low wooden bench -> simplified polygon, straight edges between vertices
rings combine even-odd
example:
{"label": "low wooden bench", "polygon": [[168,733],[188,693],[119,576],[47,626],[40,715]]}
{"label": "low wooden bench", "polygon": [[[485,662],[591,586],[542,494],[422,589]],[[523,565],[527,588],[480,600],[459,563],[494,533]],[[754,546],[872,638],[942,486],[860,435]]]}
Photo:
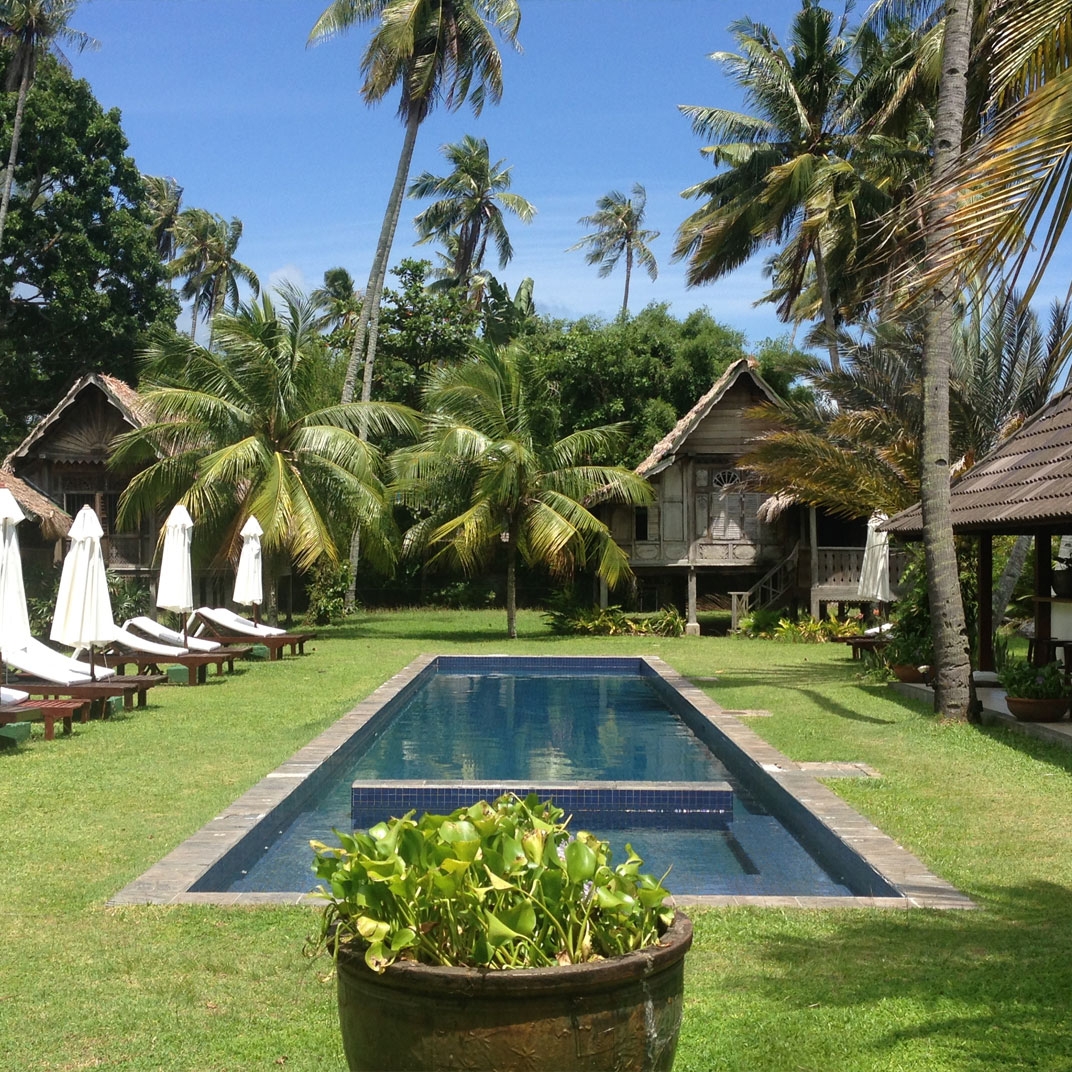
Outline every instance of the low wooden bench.
{"label": "low wooden bench", "polygon": [[849,646],[853,659],[861,659],[863,651],[869,651],[880,650],[889,644],[889,637],[884,635],[877,636],[856,636],[831,638],[836,642],[843,643]]}
{"label": "low wooden bench", "polygon": [[61,720],[64,735],[71,733],[73,720],[77,716],[82,723],[88,722],[92,701],[87,699],[40,699],[23,701],[23,703],[0,706],[0,725],[6,725],[18,722],[42,721],[44,725],[44,736],[46,740],[53,740],[55,735],[55,721]]}

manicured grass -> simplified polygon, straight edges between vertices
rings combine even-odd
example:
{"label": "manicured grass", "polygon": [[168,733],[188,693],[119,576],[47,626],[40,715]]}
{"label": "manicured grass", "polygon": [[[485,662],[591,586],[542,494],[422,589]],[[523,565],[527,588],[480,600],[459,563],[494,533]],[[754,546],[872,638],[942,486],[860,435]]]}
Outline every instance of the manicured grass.
{"label": "manicured grass", "polygon": [[701,684],[723,706],[771,709],[753,728],[796,760],[863,760],[883,773],[881,781],[833,781],[833,788],[983,907],[974,912],[720,910],[694,913],[697,938],[688,962],[685,1018],[676,1069],[696,1072],[718,1070],[913,1070],[1072,1069],[1072,1039],[1066,1027],[1072,983],[1072,754],[996,730],[938,724],[928,710],[859,680],[844,648],[718,638],[564,640],[549,636],[537,614],[520,616],[521,640],[506,641],[502,612],[413,612],[367,615],[323,634],[307,658],[252,665],[205,687],[156,689],[147,708],[45,743],[39,732],[17,752],[0,752],[0,1069],[341,1069],[332,985],[318,979],[326,964],[302,958],[302,938],[312,930],[311,912],[298,908],[103,907],[106,900],[419,652],[656,653]]}

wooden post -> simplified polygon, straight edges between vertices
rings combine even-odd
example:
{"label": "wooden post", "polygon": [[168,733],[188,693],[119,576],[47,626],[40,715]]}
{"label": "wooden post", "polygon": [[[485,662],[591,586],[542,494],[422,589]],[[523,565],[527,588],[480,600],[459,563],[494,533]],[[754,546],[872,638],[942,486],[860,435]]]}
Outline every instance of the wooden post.
{"label": "wooden post", "polygon": [[697,612],[697,576],[695,567],[690,566],[687,581],[687,614],[686,635],[695,636],[700,635],[700,627],[696,616]]}
{"label": "wooden post", "polygon": [[978,624],[978,661],[979,669],[985,671],[994,671],[993,635],[994,631],[993,610],[993,548],[992,533],[981,533],[979,540],[977,568]]}
{"label": "wooden post", "polygon": [[810,590],[809,595],[810,613],[813,618],[819,618],[821,609],[818,593],[819,570],[817,532],[817,524],[816,509],[812,506],[809,510],[810,579]]}

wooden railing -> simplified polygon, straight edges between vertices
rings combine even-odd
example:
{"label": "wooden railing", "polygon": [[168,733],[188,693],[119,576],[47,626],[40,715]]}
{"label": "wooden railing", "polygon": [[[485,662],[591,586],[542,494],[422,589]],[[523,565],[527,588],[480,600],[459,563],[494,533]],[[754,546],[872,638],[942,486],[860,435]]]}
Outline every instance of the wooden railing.
{"label": "wooden railing", "polygon": [[743,592],[730,592],[731,600],[731,631],[737,632],[739,618],[747,614],[752,607],[763,608],[771,605],[783,595],[795,587],[799,547],[799,542],[792,550],[787,558],[773,567],[748,590]]}

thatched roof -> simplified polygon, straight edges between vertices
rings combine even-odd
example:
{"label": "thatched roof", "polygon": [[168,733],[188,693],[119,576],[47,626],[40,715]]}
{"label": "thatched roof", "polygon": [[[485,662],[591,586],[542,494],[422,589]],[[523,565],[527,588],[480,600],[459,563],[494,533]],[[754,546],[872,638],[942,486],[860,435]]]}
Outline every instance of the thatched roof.
{"label": "thatched roof", "polygon": [[7,487],[29,520],[34,521],[39,525],[43,536],[51,541],[65,536],[72,523],[72,518],[58,505],[5,468],[0,468],[0,487]]}
{"label": "thatched roof", "polygon": [[[1041,530],[1063,529],[1072,533],[1072,387],[1054,397],[990,454],[979,461],[954,483],[950,494],[953,529],[955,533],[983,532],[1011,534],[1026,534]],[[920,503],[892,517],[882,528],[903,537],[916,537],[922,534],[922,512]]]}
{"label": "thatched roof", "polygon": [[758,373],[755,362],[747,358],[741,358],[731,364],[724,373],[690,410],[653,448],[650,454],[635,470],[639,476],[651,477],[674,462],[676,454],[688,437],[725,395],[741,376],[748,375],[771,403],[778,404],[778,397]]}

